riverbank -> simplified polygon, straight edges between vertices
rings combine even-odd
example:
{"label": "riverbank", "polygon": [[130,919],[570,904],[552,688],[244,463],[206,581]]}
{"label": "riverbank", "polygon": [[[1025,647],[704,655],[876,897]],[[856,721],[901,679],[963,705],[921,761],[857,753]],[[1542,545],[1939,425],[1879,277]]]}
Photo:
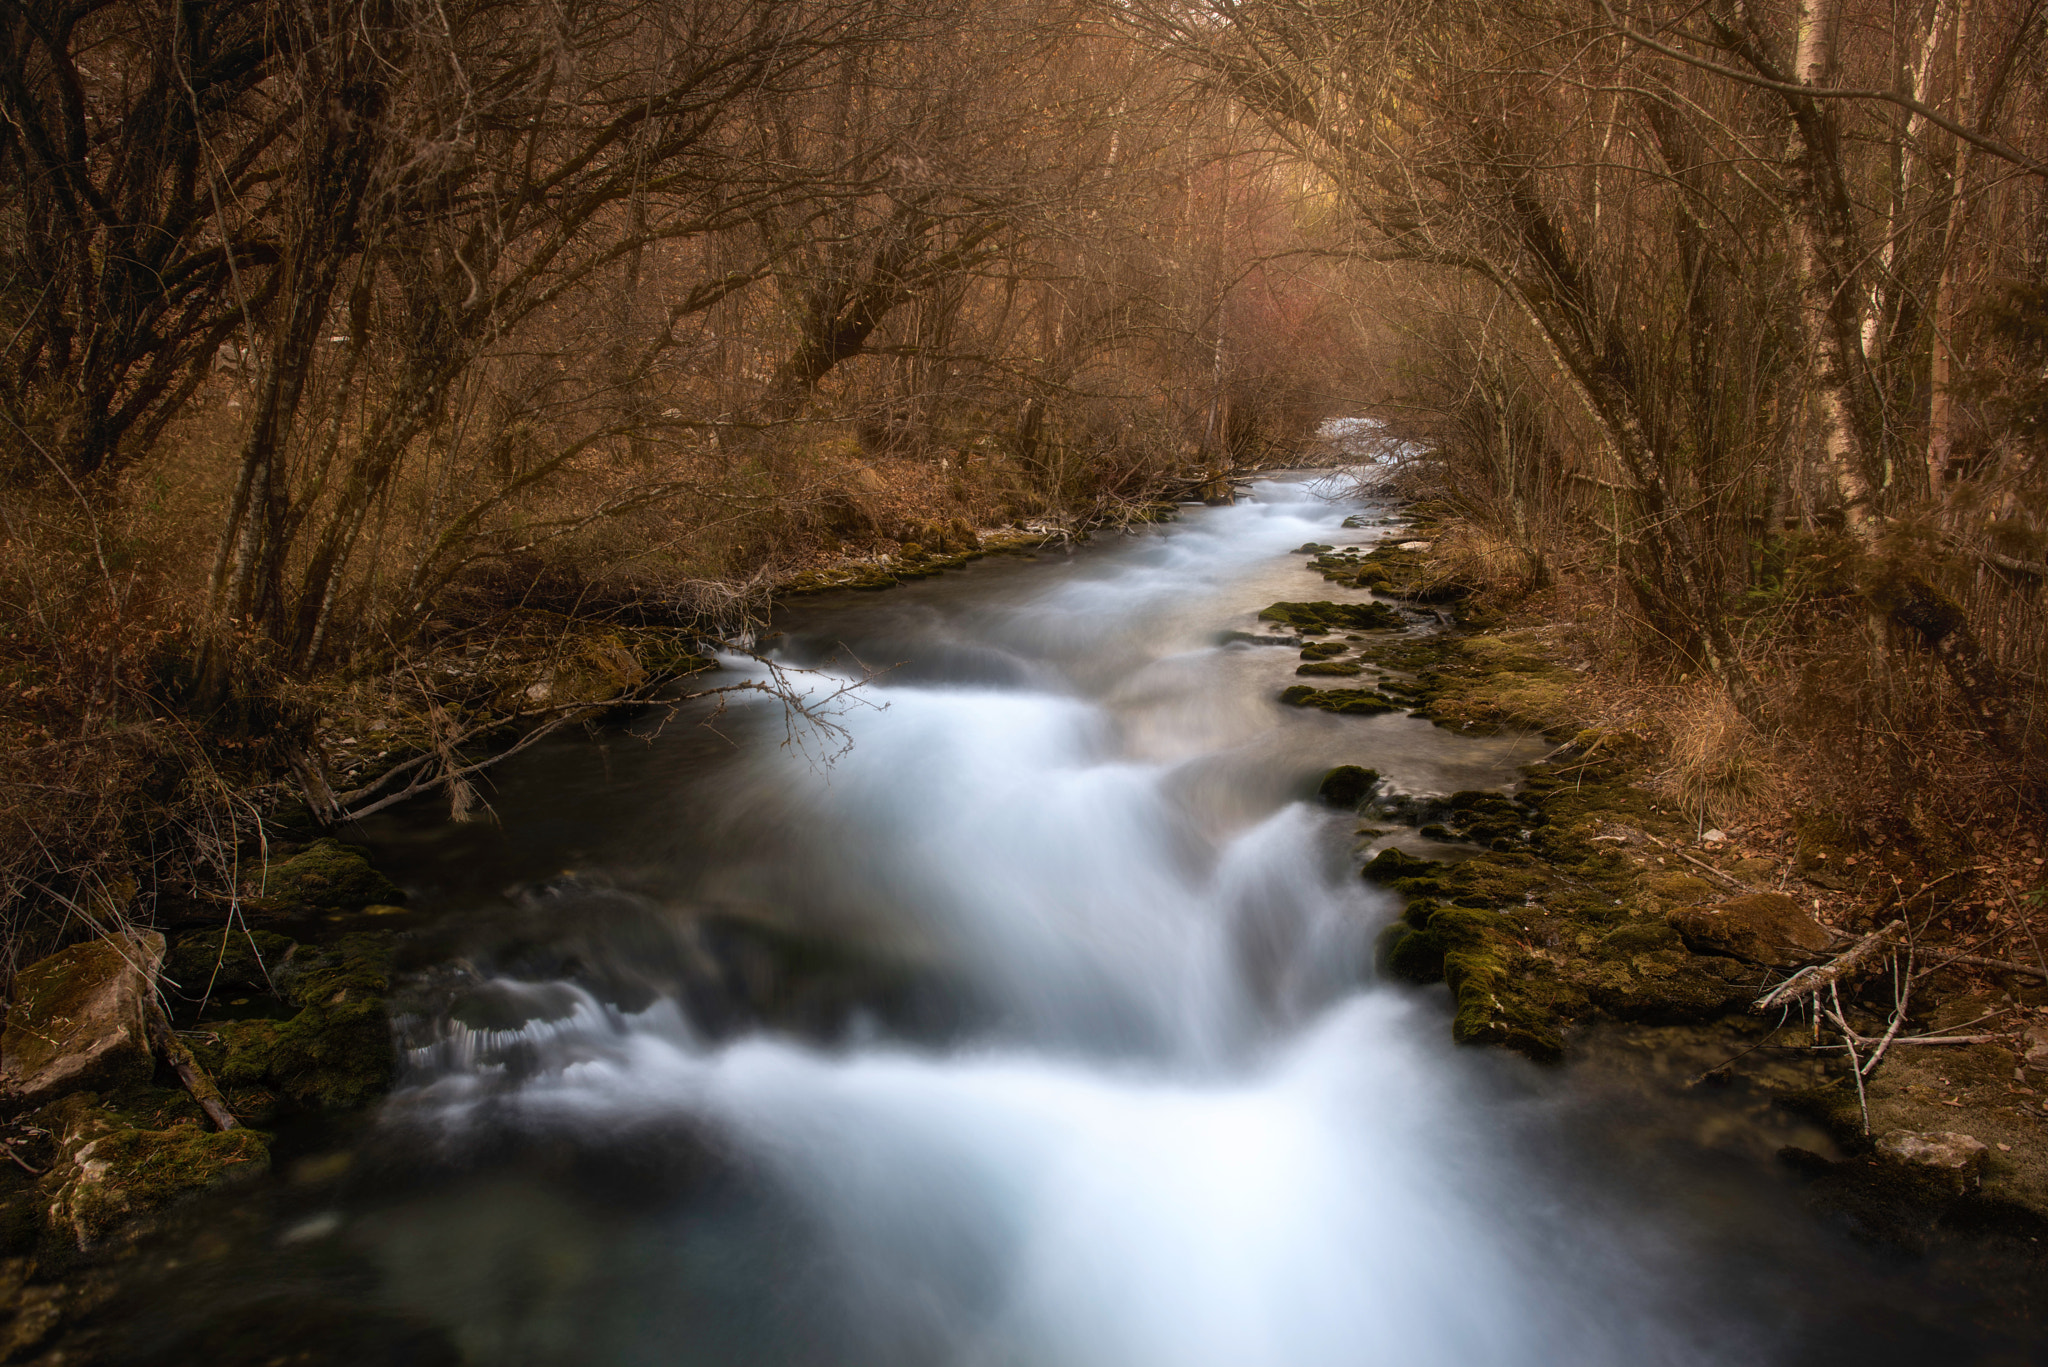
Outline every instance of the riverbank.
{"label": "riverbank", "polygon": [[[1441,802],[1363,796],[1363,877],[1401,897],[1405,909],[1381,942],[1384,970],[1411,981],[1449,986],[1455,1038],[1557,1063],[1596,1027],[1694,1027],[1721,1048],[1686,1079],[1686,1086],[1744,1086],[1825,1130],[1828,1153],[1788,1148],[1780,1158],[1806,1180],[1813,1200],[1874,1241],[1918,1247],[1944,1228],[1985,1228],[2033,1239],[2048,1231],[2048,966],[2037,959],[2039,901],[2018,891],[2041,881],[2037,845],[1967,849],[1944,868],[1854,840],[1784,772],[1752,776],[1746,802],[1689,790],[1684,727],[1699,716],[1700,687],[1648,686],[1602,668],[1559,595],[1507,604],[1432,550],[1449,529],[1425,516],[1375,548],[1306,547],[1308,572],[1453,619],[1455,629],[1365,641],[1346,668],[1382,696],[1452,730],[1533,728],[1557,744],[1509,793],[1458,793]],[[1446,859],[1416,859],[1386,837],[1403,826],[1456,847]],[[1335,654],[1309,646],[1302,672],[1328,672]]]}

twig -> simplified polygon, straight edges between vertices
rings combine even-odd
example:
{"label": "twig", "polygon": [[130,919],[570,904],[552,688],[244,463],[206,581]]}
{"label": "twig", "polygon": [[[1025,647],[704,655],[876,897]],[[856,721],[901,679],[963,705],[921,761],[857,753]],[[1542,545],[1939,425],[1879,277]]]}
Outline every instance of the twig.
{"label": "twig", "polygon": [[1735,890],[1746,893],[1756,893],[1762,890],[1731,875],[1689,854],[1649,832],[1643,832],[1649,840],[1703,871],[1714,879]]}
{"label": "twig", "polygon": [[1838,990],[1835,981],[1830,981],[1828,985],[1833,1009],[1828,1013],[1842,1033],[1852,1066],[1853,1077],[1856,1087],[1864,1135],[1868,1136],[1870,1129],[1863,1070],[1855,1049],[1856,1034],[1847,1024],[1841,1013]]}
{"label": "twig", "polygon": [[18,1154],[7,1141],[0,1141],[0,1152],[30,1174],[40,1176],[47,1170],[37,1168],[31,1165]]}
{"label": "twig", "polygon": [[[2000,1042],[2008,1037],[2001,1034],[1982,1034],[1967,1036],[1900,1036],[1892,1041],[1894,1047],[1915,1046],[1968,1045]],[[1803,1047],[1810,1049],[1829,1050],[1845,1046],[1830,1044],[1817,1044]],[[1876,1042],[1876,1038],[1856,1035],[1855,1041],[1868,1045]]]}
{"label": "twig", "polygon": [[1751,1011],[1762,1012],[1812,994],[1860,968],[1881,950],[1890,937],[1904,929],[1907,923],[1900,918],[1866,936],[1850,949],[1826,963],[1803,968],[1754,1003]]}
{"label": "twig", "polygon": [[1866,1078],[1872,1075],[1885,1053],[1893,1043],[1906,1017],[1911,994],[1911,981],[1912,947],[1908,945],[1905,975],[1898,975],[1896,959],[1894,962],[1895,984],[1895,1008],[1885,1033],[1868,1061],[1861,1067],[1861,1075]]}

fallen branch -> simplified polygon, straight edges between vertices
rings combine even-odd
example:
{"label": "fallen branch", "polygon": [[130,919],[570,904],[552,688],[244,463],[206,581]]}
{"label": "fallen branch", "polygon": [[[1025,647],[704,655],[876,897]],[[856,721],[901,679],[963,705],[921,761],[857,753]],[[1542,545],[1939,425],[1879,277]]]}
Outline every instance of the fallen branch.
{"label": "fallen branch", "polygon": [[177,1036],[162,1008],[153,999],[148,1008],[148,1022],[151,1039],[170,1064],[184,1086],[220,1131],[238,1129],[240,1123],[226,1104],[219,1090],[184,1043]]}
{"label": "fallen branch", "polygon": [[[2004,1040],[2008,1036],[1996,1034],[1965,1036],[1898,1036],[1891,1041],[1893,1047],[1910,1046],[1966,1045],[1994,1043]],[[1811,1050],[1830,1050],[1848,1046],[1833,1044],[1798,1046]],[[1867,1045],[1877,1043],[1877,1037],[1853,1036],[1855,1042]]]}
{"label": "fallen branch", "polygon": [[1906,928],[1906,922],[1901,918],[1866,936],[1850,949],[1826,963],[1803,968],[1754,1003],[1751,1010],[1759,1013],[1790,1004],[1816,992],[1864,966],[1883,949],[1891,937]]}

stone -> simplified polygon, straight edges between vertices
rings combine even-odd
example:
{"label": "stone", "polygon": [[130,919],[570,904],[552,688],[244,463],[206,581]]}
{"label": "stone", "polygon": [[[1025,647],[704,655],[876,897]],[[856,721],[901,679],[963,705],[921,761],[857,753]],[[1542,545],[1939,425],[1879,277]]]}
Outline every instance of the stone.
{"label": "stone", "polygon": [[1666,918],[1694,952],[1732,957],[1756,963],[1788,967],[1811,960],[1828,947],[1830,936],[1798,901],[1782,894],[1758,893],[1703,907],[1673,909]]}
{"label": "stone", "polygon": [[1987,1145],[1972,1136],[1956,1132],[1895,1130],[1882,1135],[1876,1142],[1877,1152],[1898,1163],[1950,1171],[1963,1171],[1982,1164],[1988,1152]]}
{"label": "stone", "polygon": [[150,1078],[154,1066],[145,1013],[166,948],[161,934],[144,930],[76,945],[28,966],[16,976],[15,997],[0,1037],[0,1091],[24,1101],[44,1101],[76,1090],[107,1090]]}

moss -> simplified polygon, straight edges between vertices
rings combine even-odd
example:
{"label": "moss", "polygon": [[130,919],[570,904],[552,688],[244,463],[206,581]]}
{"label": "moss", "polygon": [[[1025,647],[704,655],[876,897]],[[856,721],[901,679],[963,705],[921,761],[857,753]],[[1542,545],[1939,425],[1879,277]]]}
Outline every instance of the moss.
{"label": "moss", "polygon": [[1326,601],[1304,602],[1283,602],[1271,604],[1257,615],[1262,619],[1291,625],[1304,634],[1320,633],[1335,630],[1372,630],[1398,628],[1406,625],[1398,612],[1382,603],[1342,604]]}
{"label": "moss", "polygon": [[406,895],[372,866],[364,850],[324,837],[267,871],[256,907],[267,912],[300,915],[309,913],[354,911],[371,904],[402,905]]}
{"label": "moss", "polygon": [[1551,876],[1530,856],[1503,852],[1480,856],[1449,867],[1441,880],[1455,900],[1476,902],[1482,905],[1496,905],[1518,901],[1546,887]]}
{"label": "moss", "polygon": [[1350,647],[1345,642],[1313,642],[1304,646],[1300,653],[1300,658],[1305,661],[1319,661],[1331,659],[1346,654]]}
{"label": "moss", "polygon": [[1601,957],[1631,959],[1635,956],[1648,953],[1684,951],[1684,942],[1668,924],[1660,920],[1638,919],[1616,928],[1598,940],[1594,953]]}
{"label": "moss", "polygon": [[1443,866],[1411,855],[1399,849],[1390,847],[1382,850],[1363,867],[1362,876],[1370,882],[1392,883],[1399,879],[1432,873]]}
{"label": "moss", "polygon": [[1370,715],[1402,710],[1401,706],[1373,691],[1351,689],[1319,690],[1307,685],[1296,685],[1283,690],[1278,699],[1283,705],[1313,708],[1347,715]]}
{"label": "moss", "polygon": [[1713,899],[1720,895],[1713,885],[1693,875],[1676,872],[1655,872],[1645,876],[1644,885],[1651,894],[1665,901],[1688,905]]}
{"label": "moss", "polygon": [[246,1128],[212,1133],[192,1125],[163,1130],[119,1129],[81,1145],[74,1156],[78,1173],[65,1187],[53,1207],[52,1216],[84,1246],[98,1241],[124,1222],[189,1194],[262,1174],[268,1167],[268,1149],[263,1137]]}
{"label": "moss", "polygon": [[1363,673],[1363,667],[1356,663],[1332,660],[1300,664],[1295,671],[1298,675],[1315,676],[1355,677]]}
{"label": "moss", "polygon": [[272,970],[281,990],[300,1010],[286,1021],[249,1020],[208,1023],[221,1043],[194,1048],[225,1089],[282,1095],[303,1108],[327,1111],[352,1110],[367,1104],[388,1089],[396,1062],[386,1004],[386,946],[381,937],[362,934],[343,937],[329,948],[299,946]]}
{"label": "moss", "polygon": [[284,935],[262,930],[223,936],[215,929],[184,934],[175,943],[165,963],[164,972],[187,998],[200,996],[210,985],[214,996],[271,991],[271,966],[282,964],[295,943]]}

